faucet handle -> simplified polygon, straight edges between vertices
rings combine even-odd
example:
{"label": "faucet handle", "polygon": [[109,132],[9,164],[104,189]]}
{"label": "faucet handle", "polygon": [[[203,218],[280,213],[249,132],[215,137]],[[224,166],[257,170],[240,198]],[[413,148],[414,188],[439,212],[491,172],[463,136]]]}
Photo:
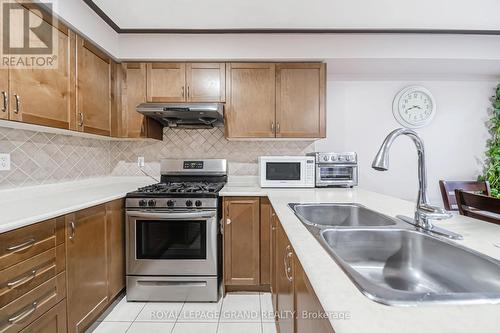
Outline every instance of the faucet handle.
{"label": "faucet handle", "polygon": [[423,204],[418,207],[417,213],[422,217],[422,218],[432,220],[439,220],[448,219],[452,217],[453,215],[449,212],[439,207],[428,204]]}

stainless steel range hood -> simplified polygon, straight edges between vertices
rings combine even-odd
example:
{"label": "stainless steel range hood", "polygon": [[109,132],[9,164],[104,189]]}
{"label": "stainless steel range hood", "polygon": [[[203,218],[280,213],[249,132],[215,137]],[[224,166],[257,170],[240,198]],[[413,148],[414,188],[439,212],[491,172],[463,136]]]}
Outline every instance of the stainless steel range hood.
{"label": "stainless steel range hood", "polygon": [[158,121],[165,126],[169,127],[188,128],[196,129],[197,128],[204,128],[223,127],[223,103],[143,103],[137,106],[137,112],[154,119]]}

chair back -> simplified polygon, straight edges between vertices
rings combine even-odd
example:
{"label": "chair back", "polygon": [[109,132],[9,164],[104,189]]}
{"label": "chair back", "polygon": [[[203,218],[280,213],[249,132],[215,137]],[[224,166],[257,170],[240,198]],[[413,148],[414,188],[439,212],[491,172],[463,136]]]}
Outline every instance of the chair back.
{"label": "chair back", "polygon": [[496,224],[500,224],[500,199],[479,194],[475,194],[463,191],[464,190],[455,190],[455,194],[456,196],[458,209],[461,215],[467,216]]}
{"label": "chair back", "polygon": [[459,189],[468,192],[490,196],[490,187],[488,181],[450,181],[440,180],[439,183],[443,201],[445,209],[451,211],[458,211],[456,196],[455,198],[455,190]]}

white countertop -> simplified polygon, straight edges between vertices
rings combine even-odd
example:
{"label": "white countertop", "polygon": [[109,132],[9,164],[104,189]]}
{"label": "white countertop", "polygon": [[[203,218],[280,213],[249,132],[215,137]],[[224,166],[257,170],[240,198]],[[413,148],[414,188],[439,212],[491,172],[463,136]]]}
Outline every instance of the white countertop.
{"label": "white countertop", "polygon": [[[336,333],[358,333],[362,332],[379,333],[407,333],[482,332],[500,333],[500,305],[423,305],[415,307],[398,307],[383,305],[370,300],[362,294],[343,271],[302,224],[287,205],[291,202],[342,202],[359,203],[371,209],[393,217],[400,214],[412,216],[415,207],[414,203],[357,188],[353,189],[261,189],[255,186],[248,186],[246,191],[244,186],[233,186],[229,184],[219,193],[224,196],[268,196],[307,275],[325,311],[349,312],[351,319],[330,319]],[[500,260],[500,249],[492,244],[500,242],[500,226],[461,216],[455,216],[451,219],[435,223],[463,235],[465,239],[458,243]]]}
{"label": "white countertop", "polygon": [[152,179],[145,177],[104,177],[77,181],[9,189],[0,191],[0,233],[63,215],[124,197],[126,193],[135,190],[139,187],[155,183]]}
{"label": "white countertop", "polygon": [[[350,319],[330,319],[336,333],[358,333],[362,332],[379,333],[385,332],[396,333],[490,332],[498,333],[500,329],[500,305],[424,305],[416,307],[395,307],[383,305],[370,300],[361,293],[342,270],[301,223],[286,205],[291,202],[352,202],[362,204],[369,208],[391,216],[402,214],[412,216],[414,203],[360,189],[262,189],[258,186],[235,182],[231,182],[220,192],[220,196],[268,196],[307,275],[325,311],[346,312],[350,313]],[[80,181],[5,190],[0,191],[0,233],[124,197],[126,193],[156,181],[146,177],[107,177]],[[500,226],[460,216],[456,216],[449,220],[438,222],[439,225],[464,235],[464,239],[458,243],[500,260],[500,249],[492,244],[500,242]]]}

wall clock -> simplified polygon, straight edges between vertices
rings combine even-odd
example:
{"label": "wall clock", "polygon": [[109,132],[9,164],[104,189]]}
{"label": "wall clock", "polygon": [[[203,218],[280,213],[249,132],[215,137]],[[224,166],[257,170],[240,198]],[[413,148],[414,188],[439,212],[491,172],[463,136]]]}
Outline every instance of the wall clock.
{"label": "wall clock", "polygon": [[436,112],[436,104],[434,98],[430,92],[430,91],[423,87],[419,86],[410,86],[401,90],[395,97],[393,103],[393,113],[396,120],[402,125],[408,128],[420,128],[430,123],[434,117]]}

